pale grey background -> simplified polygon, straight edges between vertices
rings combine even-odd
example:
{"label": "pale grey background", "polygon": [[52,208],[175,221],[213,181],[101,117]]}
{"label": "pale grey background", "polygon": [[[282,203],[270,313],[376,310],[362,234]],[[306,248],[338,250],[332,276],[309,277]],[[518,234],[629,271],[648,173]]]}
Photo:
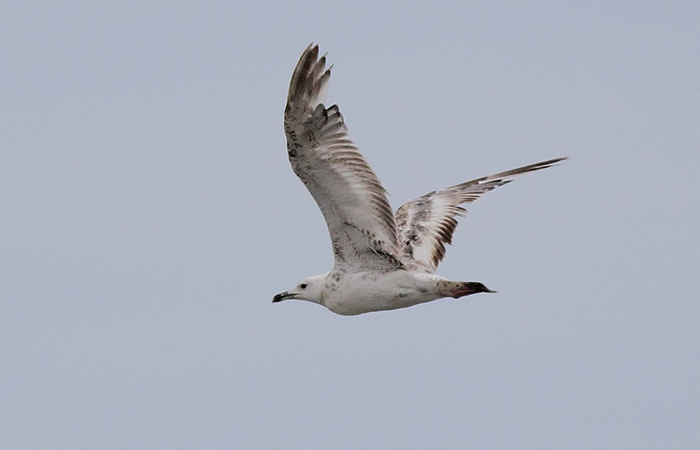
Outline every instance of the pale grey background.
{"label": "pale grey background", "polygon": [[[436,448],[571,449],[700,448],[700,194],[700,2],[510,2],[340,1],[296,2],[38,2],[9,0],[0,4],[0,449],[277,449],[419,449]],[[313,40],[335,65],[328,101],[339,103],[352,135],[390,193],[393,207],[433,189],[552,157],[571,156],[565,164],[520,179],[483,197],[462,221],[440,273],[451,278],[481,281],[501,293],[436,302],[398,311],[346,318],[304,301],[270,305],[271,297],[306,276],[330,270],[332,258],[323,217],[287,162],[281,120],[289,78],[301,52]]]}

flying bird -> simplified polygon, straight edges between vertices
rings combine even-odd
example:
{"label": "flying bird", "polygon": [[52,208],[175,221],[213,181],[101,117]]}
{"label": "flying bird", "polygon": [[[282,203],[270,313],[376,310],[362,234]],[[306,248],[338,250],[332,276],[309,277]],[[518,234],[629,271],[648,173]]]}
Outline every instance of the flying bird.
{"label": "flying bird", "polygon": [[298,299],[317,303],[338,314],[349,315],[408,307],[446,297],[458,298],[473,294],[494,292],[479,282],[449,280],[434,273],[445,254],[445,245],[450,244],[459,217],[467,211],[460,205],[473,202],[490,190],[508,183],[516,176],[550,167],[567,158],[556,158],[469,181],[429,193],[403,205],[394,214],[387,199],[387,193],[377,177],[349,136],[347,128],[337,105],[326,107],[323,103],[331,72],[326,66],[326,56],[319,57],[319,46],[311,44],[303,53],[292,75],[284,115],[284,122],[289,160],[294,171],[312,195],[322,212],[330,234],[334,256],[334,266],[330,272],[304,279],[291,289],[274,296],[273,303],[289,299]]}

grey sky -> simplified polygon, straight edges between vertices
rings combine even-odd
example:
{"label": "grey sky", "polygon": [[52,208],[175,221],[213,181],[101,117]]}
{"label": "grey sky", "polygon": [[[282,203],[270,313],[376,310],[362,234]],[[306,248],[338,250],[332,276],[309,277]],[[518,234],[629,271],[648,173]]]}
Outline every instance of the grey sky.
{"label": "grey sky", "polygon": [[[215,448],[358,449],[491,448],[544,449],[697,448],[700,444],[700,196],[697,188],[700,150],[700,4],[695,2],[68,2],[7,1],[0,6],[0,448],[32,449]],[[481,281],[500,293],[439,301],[407,309],[347,318],[307,302],[270,303],[272,297],[302,278],[331,269],[332,255],[322,215],[286,160],[282,115],[290,75],[303,49],[314,40],[334,65],[328,101],[338,103],[353,137],[387,189],[393,206],[450,184],[558,156],[572,158],[559,167],[528,175],[483,197],[469,209],[438,272],[454,279]]]}

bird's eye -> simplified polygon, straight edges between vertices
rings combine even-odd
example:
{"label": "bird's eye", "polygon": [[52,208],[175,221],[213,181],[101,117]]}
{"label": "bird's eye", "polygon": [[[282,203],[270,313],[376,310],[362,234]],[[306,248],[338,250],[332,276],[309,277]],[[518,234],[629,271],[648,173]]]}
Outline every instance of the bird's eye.
{"label": "bird's eye", "polygon": [[303,289],[304,289],[308,286],[307,285],[306,283],[302,283],[301,285],[300,283],[300,288]]}

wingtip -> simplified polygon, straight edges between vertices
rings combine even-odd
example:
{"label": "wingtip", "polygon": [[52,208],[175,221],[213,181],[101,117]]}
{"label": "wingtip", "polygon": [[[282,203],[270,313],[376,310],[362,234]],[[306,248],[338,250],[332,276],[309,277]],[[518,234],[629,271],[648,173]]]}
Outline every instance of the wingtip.
{"label": "wingtip", "polygon": [[308,109],[313,110],[314,107],[320,103],[324,103],[327,90],[331,67],[326,68],[326,56],[325,54],[319,58],[319,46],[312,42],[303,52],[295,68],[291,78],[288,93],[286,111],[292,110],[294,105],[305,110]]}
{"label": "wingtip", "polygon": [[566,160],[570,159],[569,158],[568,156],[563,156],[565,157],[560,157],[556,158],[546,161],[542,162],[542,168],[546,168],[551,167],[558,165]]}
{"label": "wingtip", "polygon": [[567,156],[563,157],[559,157],[533,164],[532,166],[536,168],[547,168],[562,162],[570,158]]}

